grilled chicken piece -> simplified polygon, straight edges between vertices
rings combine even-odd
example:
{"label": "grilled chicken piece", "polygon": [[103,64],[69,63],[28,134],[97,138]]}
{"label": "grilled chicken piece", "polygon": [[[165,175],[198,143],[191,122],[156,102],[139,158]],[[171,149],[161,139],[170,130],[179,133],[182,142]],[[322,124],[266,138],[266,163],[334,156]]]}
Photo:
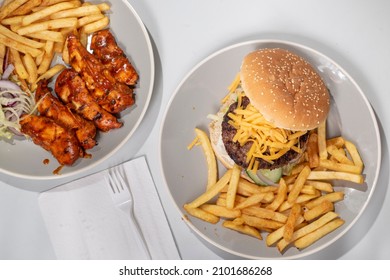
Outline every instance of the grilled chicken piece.
{"label": "grilled chicken piece", "polygon": [[58,97],[73,110],[86,119],[92,121],[100,131],[106,132],[112,129],[120,128],[123,125],[116,117],[105,110],[93,99],[88,90],[85,83],[78,73],[71,69],[64,69],[56,79],[55,87],[55,91]]}
{"label": "grilled chicken piece", "polygon": [[133,86],[137,83],[138,75],[132,64],[130,62],[123,51],[118,45],[114,37],[111,32],[107,29],[93,33],[90,47],[94,54],[110,72],[118,82]]}
{"label": "grilled chicken piece", "polygon": [[21,131],[32,139],[34,143],[41,146],[46,150],[51,152],[61,165],[71,165],[80,157],[85,156],[74,133],[71,131],[64,128],[49,118],[44,116],[29,115],[25,115],[20,119]]}
{"label": "grilled chicken piece", "polygon": [[134,96],[133,89],[122,83],[118,83],[107,68],[105,68],[101,62],[95,56],[88,52],[84,46],[80,42],[74,33],[68,35],[67,43],[69,54],[69,61],[74,70],[80,74],[94,99],[103,108],[109,112],[114,113],[118,113],[124,110],[134,104]]}
{"label": "grilled chicken piece", "polygon": [[38,84],[36,92],[36,100],[38,104],[38,110],[40,114],[49,118],[53,119],[56,123],[69,130],[74,130],[76,136],[81,146],[85,149],[91,149],[97,144],[95,139],[96,135],[96,128],[93,122],[87,120],[72,112],[70,109],[54,96],[52,94],[48,87],[48,80],[41,80]]}

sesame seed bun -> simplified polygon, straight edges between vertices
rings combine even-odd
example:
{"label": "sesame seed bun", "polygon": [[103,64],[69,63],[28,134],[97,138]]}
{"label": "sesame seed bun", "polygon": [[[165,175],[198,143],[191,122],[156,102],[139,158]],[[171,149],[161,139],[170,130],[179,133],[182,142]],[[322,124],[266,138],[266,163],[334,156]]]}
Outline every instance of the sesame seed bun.
{"label": "sesame seed bun", "polygon": [[251,104],[257,108],[267,120],[271,122],[278,127],[291,130],[310,130],[316,128],[321,123],[326,120],[329,110],[330,101],[328,91],[322,79],[309,63],[299,56],[287,50],[275,48],[276,49],[262,49],[249,53],[243,60],[240,73],[241,77],[241,85],[246,95],[250,100]]}

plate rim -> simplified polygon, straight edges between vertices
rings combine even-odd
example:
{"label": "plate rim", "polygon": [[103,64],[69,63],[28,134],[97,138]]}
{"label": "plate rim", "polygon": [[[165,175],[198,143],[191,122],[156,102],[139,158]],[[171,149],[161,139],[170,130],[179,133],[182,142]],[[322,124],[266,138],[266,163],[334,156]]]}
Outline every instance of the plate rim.
{"label": "plate rim", "polygon": [[[382,148],[380,131],[378,121],[373,108],[367,97],[361,88],[349,73],[340,65],[327,55],[315,49],[303,44],[288,40],[270,38],[266,39],[255,39],[238,42],[221,48],[213,52],[202,59],[191,68],[181,80],[173,92],[169,99],[165,109],[160,127],[158,153],[161,173],[163,178],[164,186],[171,200],[187,226],[197,234],[196,237],[219,249],[228,253],[242,258],[251,259],[297,259],[306,257],[322,251],[330,245],[336,242],[350,230],[354,226],[366,209],[372,197],[377,185],[381,168],[382,152]],[[334,237],[317,248],[291,256],[269,257],[264,257],[254,256],[234,251],[214,241],[205,235],[186,217],[183,211],[176,202],[171,192],[165,175],[162,157],[162,138],[167,117],[173,102],[184,84],[198,69],[210,60],[219,55],[230,50],[248,45],[261,44],[267,43],[283,44],[303,49],[325,58],[343,72],[358,91],[368,110],[373,123],[377,141],[376,142],[378,149],[376,165],[377,165],[370,191],[365,202],[359,212],[349,225],[340,230]]]}
{"label": "plate rim", "polygon": [[100,164],[109,158],[121,149],[129,140],[133,135],[136,131],[143,120],[150,104],[151,99],[153,94],[155,79],[155,59],[151,39],[147,30],[141,18],[132,5],[126,0],[121,0],[122,2],[129,10],[133,15],[139,26],[144,36],[146,42],[147,48],[150,58],[150,79],[149,88],[145,102],[145,104],[141,111],[140,115],[134,125],[130,131],[122,141],[113,149],[107,154],[97,161],[90,164],[79,169],[62,174],[56,175],[57,174],[47,175],[28,175],[4,169],[5,168],[0,167],[0,172],[3,174],[15,177],[20,179],[37,180],[54,180],[63,179],[80,174],[92,169]]}

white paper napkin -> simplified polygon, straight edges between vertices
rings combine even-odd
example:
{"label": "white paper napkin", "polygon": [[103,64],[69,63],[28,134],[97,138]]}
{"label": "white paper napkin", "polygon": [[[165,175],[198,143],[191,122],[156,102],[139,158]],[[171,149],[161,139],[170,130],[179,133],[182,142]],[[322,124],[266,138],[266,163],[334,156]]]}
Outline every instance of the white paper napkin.
{"label": "white paper napkin", "polygon": [[[105,178],[107,171],[103,171],[66,184],[40,194],[39,199],[40,208],[57,258],[62,259],[148,259],[147,254],[144,250],[141,242],[131,229],[131,225],[125,214],[115,206],[110,195],[110,189]],[[134,199],[135,216],[138,222],[150,253],[152,259],[180,259],[177,249],[148,167],[144,156],[122,164]]]}

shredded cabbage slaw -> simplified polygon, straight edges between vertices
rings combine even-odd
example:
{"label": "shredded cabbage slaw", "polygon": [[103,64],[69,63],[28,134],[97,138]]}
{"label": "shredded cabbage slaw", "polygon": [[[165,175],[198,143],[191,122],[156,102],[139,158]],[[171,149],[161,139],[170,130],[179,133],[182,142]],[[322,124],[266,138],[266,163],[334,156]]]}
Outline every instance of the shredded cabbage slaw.
{"label": "shredded cabbage slaw", "polygon": [[0,115],[0,138],[11,139],[15,135],[23,135],[20,131],[20,126],[19,122],[22,115],[32,113],[35,109],[35,100],[33,95],[27,92],[25,92],[18,86],[16,82],[9,81],[7,75],[3,75],[2,79],[0,81],[0,108],[1,106]]}

